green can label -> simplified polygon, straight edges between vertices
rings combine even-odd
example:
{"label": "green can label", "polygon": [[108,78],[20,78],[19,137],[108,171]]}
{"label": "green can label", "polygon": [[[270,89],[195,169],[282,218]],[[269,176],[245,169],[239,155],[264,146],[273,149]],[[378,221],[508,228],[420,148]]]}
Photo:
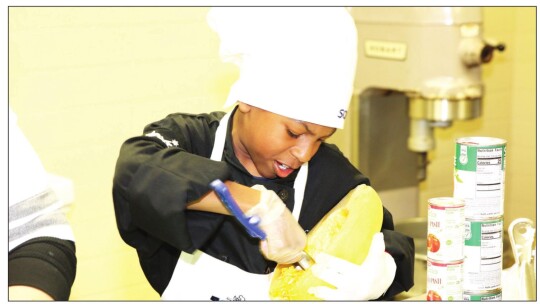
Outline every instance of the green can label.
{"label": "green can label", "polygon": [[468,301],[501,301],[502,299],[502,292],[501,288],[496,290],[484,292],[472,292],[466,291],[463,296],[463,300]]}
{"label": "green can label", "polygon": [[502,218],[484,221],[465,219],[464,266],[464,289],[482,291],[493,290],[501,287],[502,270],[503,222]]}
{"label": "green can label", "polygon": [[454,164],[454,197],[465,200],[465,217],[470,218],[485,218],[502,216],[504,207],[504,197],[506,157],[506,141],[501,139],[484,137],[472,137],[468,138],[461,138],[456,141]]}
{"label": "green can label", "polygon": [[490,146],[484,146],[470,145],[466,142],[460,143],[459,141],[456,145],[455,158],[455,169],[459,170],[475,172],[480,168],[487,166],[492,166],[497,167],[498,170],[505,170],[506,148],[506,144],[502,144]]}

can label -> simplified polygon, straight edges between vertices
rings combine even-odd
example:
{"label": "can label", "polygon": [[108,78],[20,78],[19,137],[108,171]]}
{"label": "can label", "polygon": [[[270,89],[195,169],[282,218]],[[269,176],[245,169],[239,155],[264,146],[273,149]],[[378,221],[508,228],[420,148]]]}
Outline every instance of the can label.
{"label": "can label", "polygon": [[463,296],[463,300],[468,301],[502,301],[502,290],[500,289],[496,289],[496,290],[481,292],[469,291],[465,291]]}
{"label": "can label", "polygon": [[468,138],[461,138],[456,141],[456,145],[454,161],[454,197],[465,199],[465,218],[494,217],[503,215],[506,156],[506,141],[502,139],[485,137],[470,137]]}
{"label": "can label", "polygon": [[464,204],[463,200],[449,197],[442,197],[440,198],[433,198],[428,201],[428,214],[427,257],[433,260],[444,261],[449,261],[462,260],[464,257]]}
{"label": "can label", "polygon": [[464,288],[467,290],[476,290],[480,291],[493,290],[497,289],[501,287],[502,268],[503,236],[503,217],[495,219],[482,221],[466,219],[465,224],[464,261]]}
{"label": "can label", "polygon": [[438,301],[461,300],[463,299],[463,288],[462,284],[463,278],[463,260],[448,262],[441,262],[428,259],[427,264],[427,300],[432,301]]}

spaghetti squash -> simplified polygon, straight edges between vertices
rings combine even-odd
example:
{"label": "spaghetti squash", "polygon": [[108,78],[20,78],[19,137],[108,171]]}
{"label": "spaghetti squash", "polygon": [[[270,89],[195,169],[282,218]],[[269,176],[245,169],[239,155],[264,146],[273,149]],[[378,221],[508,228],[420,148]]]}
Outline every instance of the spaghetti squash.
{"label": "spaghetti squash", "polygon": [[[330,212],[326,214],[312,230],[308,233],[305,251],[313,257],[318,253],[323,252],[359,265],[363,262],[368,253],[373,235],[380,231],[382,225],[383,211],[382,202],[373,188],[366,185],[359,185],[348,193]],[[313,295],[308,293],[309,287],[322,286],[331,286],[313,275],[310,269],[305,270],[299,269],[290,264],[279,264],[274,271],[269,292],[270,298],[276,300],[319,300]]]}

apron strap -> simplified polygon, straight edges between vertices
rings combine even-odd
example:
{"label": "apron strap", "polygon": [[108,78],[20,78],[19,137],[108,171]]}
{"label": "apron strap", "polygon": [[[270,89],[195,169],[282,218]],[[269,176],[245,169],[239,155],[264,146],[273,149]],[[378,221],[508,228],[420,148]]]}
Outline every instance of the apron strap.
{"label": "apron strap", "polygon": [[301,167],[296,178],[294,183],[295,195],[294,194],[295,201],[293,209],[292,214],[297,221],[298,221],[301,209],[303,204],[304,198],[305,189],[307,181],[308,171],[309,166],[307,161]]}
{"label": "apron strap", "polygon": [[213,148],[212,153],[210,159],[216,161],[221,161],[224,149],[227,128],[229,119],[232,112],[228,112],[221,120],[215,135],[215,139]]}

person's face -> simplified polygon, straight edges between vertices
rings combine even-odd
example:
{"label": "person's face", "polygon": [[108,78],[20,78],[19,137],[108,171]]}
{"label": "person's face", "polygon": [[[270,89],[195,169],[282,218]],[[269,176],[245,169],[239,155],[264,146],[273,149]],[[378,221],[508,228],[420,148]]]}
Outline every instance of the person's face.
{"label": "person's face", "polygon": [[266,111],[256,107],[240,103],[234,119],[232,132],[234,149],[237,157],[247,170],[253,175],[267,178],[286,177],[303,164],[309,161],[317,151],[323,141],[330,137],[336,129],[311,123],[296,120]]}

